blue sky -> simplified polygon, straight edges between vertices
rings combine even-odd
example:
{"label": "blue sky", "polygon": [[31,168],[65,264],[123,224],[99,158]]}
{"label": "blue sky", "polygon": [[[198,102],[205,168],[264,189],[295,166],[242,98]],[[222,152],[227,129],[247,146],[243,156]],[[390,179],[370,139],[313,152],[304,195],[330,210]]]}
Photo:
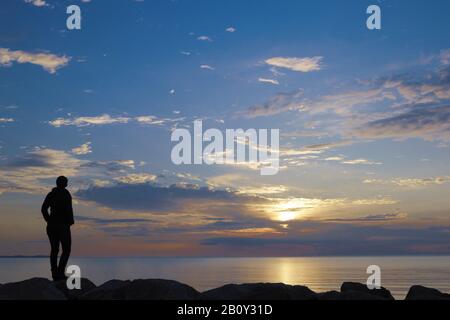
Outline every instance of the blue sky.
{"label": "blue sky", "polygon": [[[356,254],[448,254],[450,171],[448,166],[450,130],[450,26],[448,1],[271,1],[93,1],[9,0],[0,4],[0,210],[2,217],[0,254],[39,253],[47,249],[38,207],[58,174],[67,174],[76,203],[78,245],[74,249],[77,255],[295,255]],[[179,127],[191,128],[194,119],[204,119],[204,127],[231,128],[280,128],[281,170],[276,176],[264,177],[250,167],[216,165],[174,166],[170,159],[172,129]],[[66,30],[66,6],[78,3],[82,17],[81,30]],[[374,3],[381,7],[382,30],[366,29],[366,7]],[[254,244],[265,243],[264,248],[256,250]]]}

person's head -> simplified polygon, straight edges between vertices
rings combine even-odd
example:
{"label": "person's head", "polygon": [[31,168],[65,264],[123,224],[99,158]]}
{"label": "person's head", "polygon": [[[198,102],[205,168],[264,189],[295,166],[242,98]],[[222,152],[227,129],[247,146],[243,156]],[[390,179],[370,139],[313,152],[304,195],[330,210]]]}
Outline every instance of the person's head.
{"label": "person's head", "polygon": [[56,179],[56,183],[57,187],[62,188],[66,188],[68,184],[68,179],[64,176],[60,176]]}

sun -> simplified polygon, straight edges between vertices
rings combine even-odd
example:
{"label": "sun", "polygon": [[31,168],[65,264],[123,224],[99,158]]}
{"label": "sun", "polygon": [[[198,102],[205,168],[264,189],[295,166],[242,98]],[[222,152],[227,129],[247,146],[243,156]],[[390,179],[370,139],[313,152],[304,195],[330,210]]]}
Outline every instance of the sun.
{"label": "sun", "polygon": [[284,222],[292,220],[296,218],[297,216],[297,214],[295,212],[291,211],[282,211],[278,213],[278,217],[277,220]]}
{"label": "sun", "polygon": [[308,199],[298,198],[293,198],[289,199],[284,199],[280,201],[272,207],[272,213],[276,213],[274,219],[280,221],[284,222],[293,220],[298,218],[301,213],[303,209],[310,207],[311,206],[307,203]]}

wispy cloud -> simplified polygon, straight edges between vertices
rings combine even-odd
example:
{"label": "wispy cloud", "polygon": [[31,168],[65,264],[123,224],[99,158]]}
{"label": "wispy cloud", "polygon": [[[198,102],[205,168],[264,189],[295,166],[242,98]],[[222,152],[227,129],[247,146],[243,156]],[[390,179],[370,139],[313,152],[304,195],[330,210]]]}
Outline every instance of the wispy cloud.
{"label": "wispy cloud", "polygon": [[356,165],[377,165],[381,164],[381,162],[377,162],[365,159],[359,158],[361,159],[354,159],[341,161],[341,163],[345,164]]}
{"label": "wispy cloud", "polygon": [[277,80],[273,79],[263,78],[259,78],[258,80],[259,82],[268,83],[276,85],[280,84],[279,83]]}
{"label": "wispy cloud", "polygon": [[285,93],[279,93],[263,104],[251,106],[246,110],[238,112],[237,115],[249,118],[275,115],[294,111],[298,113],[293,115],[306,120],[302,123],[318,123],[322,126],[314,126],[315,130],[330,136],[339,135],[345,138],[359,140],[363,139],[368,140],[389,138],[394,139],[419,138],[426,140],[450,141],[450,68],[445,63],[447,54],[445,50],[440,56],[441,65],[437,68],[428,67],[414,74],[410,73],[397,74],[363,81],[356,81],[351,89],[312,98],[305,97],[303,89]]}
{"label": "wispy cloud", "polygon": [[135,118],[136,121],[142,124],[153,125],[160,125],[164,124],[169,121],[172,121],[172,119],[169,119],[159,118],[155,116],[139,116]]}
{"label": "wispy cloud", "polygon": [[48,6],[48,5],[45,0],[24,0],[26,4],[27,3],[34,5],[34,6],[39,7]]}
{"label": "wispy cloud", "polygon": [[236,28],[232,27],[228,27],[227,29],[226,27],[226,31],[232,33],[236,31]]}
{"label": "wispy cloud", "polygon": [[92,152],[91,143],[92,142],[87,142],[78,147],[74,148],[71,150],[73,154],[78,155],[84,155],[88,154]]}
{"label": "wispy cloud", "polygon": [[114,180],[121,183],[128,184],[142,184],[156,181],[158,177],[157,175],[146,173],[140,173],[136,174],[130,174],[123,176],[115,178]]}
{"label": "wispy cloud", "polygon": [[0,123],[7,123],[14,122],[14,119],[10,118],[0,118]]}
{"label": "wispy cloud", "polygon": [[421,137],[430,140],[450,140],[450,105],[437,107],[414,109],[400,114],[369,122],[353,130],[352,134],[365,138],[400,138]]}
{"label": "wispy cloud", "polygon": [[153,221],[149,219],[137,218],[118,218],[110,219],[94,217],[81,216],[77,216],[75,217],[76,221],[93,223],[101,225],[110,224],[127,224],[127,225],[131,223],[142,223],[140,222],[147,223],[151,222]]}
{"label": "wispy cloud", "polygon": [[206,64],[201,64],[203,65],[200,65],[201,70],[202,69],[215,70],[214,67],[211,66]]}
{"label": "wispy cloud", "polygon": [[48,53],[33,53],[20,50],[11,50],[7,48],[0,48],[0,66],[11,66],[14,62],[22,64],[25,63],[29,63],[41,66],[45,70],[52,74],[56,72],[56,70],[67,65],[71,58],[64,56],[59,56],[54,54]]}
{"label": "wispy cloud", "polygon": [[285,93],[280,93],[271,98],[270,100],[262,104],[252,106],[246,110],[242,111],[236,113],[237,116],[242,116],[247,118],[251,118],[276,115],[285,112],[289,111],[300,110],[305,107],[303,100],[302,102],[303,94],[303,90],[294,90],[296,91]]}
{"label": "wispy cloud", "polygon": [[[36,194],[45,194],[54,184],[54,179],[60,175],[64,175],[70,178],[77,177],[71,184],[72,191],[80,187],[96,181],[115,182],[134,181],[138,179],[145,180],[143,176],[134,176],[128,172],[136,168],[136,162],[128,159],[101,161],[102,160],[91,161],[78,159],[76,156],[87,151],[89,148],[82,146],[79,150],[67,152],[67,151],[44,148],[35,148],[22,155],[0,163],[0,194],[6,192],[12,192]],[[122,176],[122,179],[115,179]],[[146,176],[148,181],[150,176]]]}
{"label": "wispy cloud", "polygon": [[212,40],[209,36],[203,35],[198,37],[197,36],[197,40],[203,41],[212,42]]}
{"label": "wispy cloud", "polygon": [[117,124],[125,124],[134,121],[140,124],[145,125],[162,125],[179,121],[183,120],[185,118],[160,118],[152,115],[132,117],[126,116],[113,116],[106,114],[98,116],[87,117],[85,116],[81,117],[67,118],[59,118],[52,120],[48,122],[50,125],[55,127],[70,126],[82,127],[87,126],[95,126]]}
{"label": "wispy cloud", "polygon": [[58,175],[75,176],[78,172],[80,166],[83,162],[65,151],[49,149],[35,148],[23,156],[10,160],[0,167],[0,193],[5,192],[40,193],[45,193],[48,188],[45,182],[41,181],[48,179],[54,179]]}
{"label": "wispy cloud", "polygon": [[324,221],[346,222],[373,222],[388,221],[400,219],[403,219],[407,217],[407,214],[403,212],[394,212],[396,213],[377,214],[364,216],[365,217],[340,218],[327,219]]}
{"label": "wispy cloud", "polygon": [[58,118],[49,122],[49,124],[55,127],[68,126],[75,126],[80,127],[92,125],[101,125],[119,123],[126,123],[130,121],[130,117],[112,117],[108,114],[104,114],[100,116],[89,117],[67,118]]}
{"label": "wispy cloud", "polygon": [[429,186],[434,185],[441,185],[446,183],[450,183],[450,176],[437,176],[439,177],[425,178],[395,178],[386,180],[382,179],[367,179],[363,180],[363,183],[368,184],[391,185],[407,188],[420,188]]}
{"label": "wispy cloud", "polygon": [[322,67],[321,62],[324,57],[318,56],[314,57],[305,57],[301,58],[297,57],[273,57],[266,60],[265,59],[265,63],[276,67],[285,68],[295,71],[302,72],[308,72],[321,70]]}

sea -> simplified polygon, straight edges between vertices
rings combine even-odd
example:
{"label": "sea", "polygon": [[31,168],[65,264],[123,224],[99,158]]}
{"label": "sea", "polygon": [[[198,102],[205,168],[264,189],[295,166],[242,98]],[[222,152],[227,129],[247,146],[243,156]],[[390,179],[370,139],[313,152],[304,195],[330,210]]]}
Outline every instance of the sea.
{"label": "sea", "polygon": [[[69,260],[69,265],[79,265],[83,277],[90,278],[97,286],[111,279],[145,279],[154,278],[175,280],[190,285],[199,291],[203,291],[221,286],[228,283],[280,282],[295,285],[304,285],[317,292],[338,290],[343,281],[352,281],[366,283],[368,277],[367,268],[372,265],[380,266],[381,275],[381,285],[389,290],[396,299],[404,299],[410,286],[417,284],[435,288],[443,292],[450,293],[450,256],[389,256],[341,257],[300,257],[214,258],[156,257],[110,258],[74,257]],[[48,258],[42,257],[12,258],[0,258],[0,283],[14,282],[34,277],[50,278],[49,263]]]}

